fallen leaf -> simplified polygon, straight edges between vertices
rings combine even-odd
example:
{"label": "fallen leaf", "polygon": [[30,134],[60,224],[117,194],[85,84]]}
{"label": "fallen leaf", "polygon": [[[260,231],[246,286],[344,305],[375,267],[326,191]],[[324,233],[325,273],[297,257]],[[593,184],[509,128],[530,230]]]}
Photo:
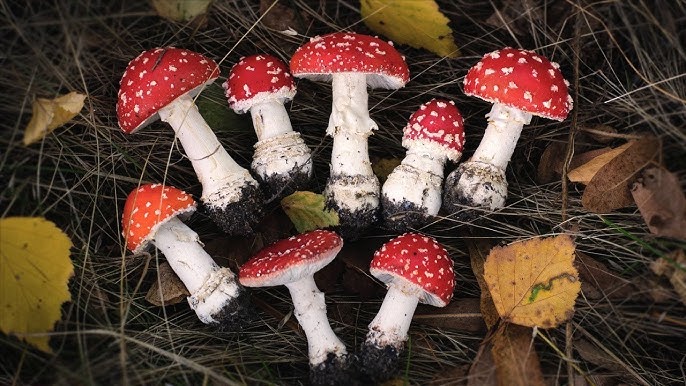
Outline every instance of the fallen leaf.
{"label": "fallen leaf", "polygon": [[217,133],[228,133],[240,135],[246,134],[255,136],[251,121],[250,114],[245,114],[241,115],[236,113],[231,109],[226,101],[225,93],[221,85],[216,82],[204,88],[202,93],[196,97],[195,102],[201,115],[210,127]]}
{"label": "fallen leaf", "polygon": [[372,167],[374,174],[378,177],[381,184],[386,180],[388,176],[396,167],[400,165],[402,160],[397,158],[380,158],[372,162]]}
{"label": "fallen leaf", "polygon": [[151,0],[152,5],[159,16],[173,21],[182,22],[190,21],[198,17],[206,14],[210,5],[213,0]]}
{"label": "fallen leaf", "polygon": [[651,269],[655,274],[667,277],[672,285],[676,293],[680,296],[682,303],[686,304],[686,256],[683,250],[677,250],[664,257],[662,257],[651,263]]}
{"label": "fallen leaf", "polygon": [[337,212],[325,209],[325,199],[323,195],[307,191],[297,191],[281,200],[281,206],[296,228],[299,233],[309,232],[316,229],[320,229],[339,225],[339,218]]}
{"label": "fallen leaf", "polygon": [[472,298],[454,298],[448,306],[442,308],[430,307],[432,306],[419,305],[413,317],[413,324],[420,324],[445,329],[449,329],[474,333],[484,332],[486,328],[480,309],[480,299]]}
{"label": "fallen leaf", "polygon": [[632,146],[635,141],[630,141],[623,145],[608,151],[601,150],[597,156],[596,154],[597,150],[592,153],[590,153],[592,157],[582,164],[571,169],[568,173],[567,177],[572,182],[576,182],[588,185],[597,172],[611,160]]}
{"label": "fallen leaf", "polygon": [[509,323],[504,323],[491,338],[492,348],[492,356],[495,364],[497,377],[499,385],[518,386],[545,386],[539,359],[533,343],[533,337],[531,328]]}
{"label": "fallen leaf", "polygon": [[361,0],[361,16],[365,24],[373,31],[383,35],[400,44],[407,44],[415,48],[424,48],[440,56],[454,58],[458,56],[459,52],[452,35],[452,31],[448,25],[449,19],[442,14],[435,0]]}
{"label": "fallen leaf", "polygon": [[495,244],[489,240],[483,239],[472,239],[467,241],[471,266],[481,290],[480,301],[480,309],[486,325],[489,330],[495,326],[500,317],[493,301],[486,282],[484,278],[484,265],[488,255]]}
{"label": "fallen leaf", "polygon": [[77,92],[72,92],[52,99],[38,98],[33,102],[31,119],[28,124],[24,133],[23,144],[27,146],[40,140],[57,128],[67,123],[79,113],[83,107],[86,96]]}
{"label": "fallen leaf", "polygon": [[259,11],[261,15],[261,23],[267,27],[280,32],[295,35],[304,31],[301,25],[298,21],[298,15],[294,9],[284,4],[278,2],[278,0],[260,0],[260,6]]}
{"label": "fallen leaf", "polygon": [[63,303],[71,300],[68,284],[69,279],[74,275],[74,269],[70,256],[71,240],[53,223],[43,218],[35,217],[9,217],[0,220],[0,310],[0,330],[24,340],[42,351],[51,353],[48,332],[52,331],[55,323],[61,318],[61,307]]}
{"label": "fallen leaf", "polygon": [[608,143],[612,141],[618,137],[618,131],[613,127],[608,125],[600,124],[592,127],[582,126],[580,129],[581,132],[585,132],[590,138],[599,143],[604,144]]}
{"label": "fallen leaf", "polygon": [[589,182],[584,191],[582,198],[582,204],[588,211],[596,213],[607,213],[619,208],[625,207],[635,203],[629,189],[635,180],[635,176],[644,168],[659,157],[661,149],[659,140],[653,137],[645,137],[636,141],[632,141],[630,146],[601,167]]}
{"label": "fallen leaf", "polygon": [[500,315],[489,290],[488,279],[484,276],[488,262],[488,257],[495,248],[491,248],[493,243],[484,239],[474,239],[467,242],[472,268],[481,289],[480,309],[489,331],[498,326],[491,337],[485,339],[469,371],[469,385],[543,385],[543,377],[537,353],[534,346],[530,344],[532,335],[532,329],[504,322],[497,325]]}
{"label": "fallen leaf", "polygon": [[170,305],[177,304],[184,301],[190,294],[183,283],[167,262],[162,262],[159,266],[157,278],[153,283],[145,297],[147,301],[156,306]]}
{"label": "fallen leaf", "polygon": [[575,245],[570,236],[560,235],[554,237],[538,238],[512,243],[506,246],[493,248],[487,258],[484,267],[484,277],[499,315],[505,321],[531,327],[552,328],[569,319],[573,312],[574,304],[580,290],[580,283],[577,270],[573,267]]}
{"label": "fallen leaf", "polygon": [[546,147],[541,156],[537,169],[537,182],[544,184],[552,182],[559,178],[564,162],[566,144],[561,142],[553,142]]}
{"label": "fallen leaf", "polygon": [[592,299],[608,298],[609,299],[626,299],[634,295],[638,292],[636,287],[629,281],[612,272],[607,266],[584,253],[577,250],[576,255],[577,266],[582,284],[582,289],[586,297]]}
{"label": "fallen leaf", "polygon": [[651,167],[644,170],[638,180],[631,188],[631,194],[651,233],[660,236],[686,239],[686,200],[677,176],[663,168],[657,167]]}

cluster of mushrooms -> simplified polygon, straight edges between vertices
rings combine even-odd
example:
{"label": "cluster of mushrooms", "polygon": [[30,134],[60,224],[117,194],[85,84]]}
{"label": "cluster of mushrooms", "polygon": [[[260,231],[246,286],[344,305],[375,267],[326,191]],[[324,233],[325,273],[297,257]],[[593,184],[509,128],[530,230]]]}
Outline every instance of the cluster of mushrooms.
{"label": "cluster of mushrooms", "polygon": [[[433,99],[419,106],[403,131],[402,144],[408,152],[382,186],[372,171],[367,141],[378,125],[369,117],[367,87],[397,89],[409,82],[409,71],[403,56],[390,44],[372,36],[343,32],[314,37],[294,53],[289,66],[269,54],[246,56],[233,66],[224,85],[229,106],[238,113],[250,112],[257,139],[250,172],[230,157],[194,104],[194,97],[219,77],[219,65],[199,53],[172,47],[151,49],[131,61],[122,77],[116,106],[121,130],[130,134],[159,119],[171,125],[202,185],[201,203],[211,219],[229,235],[249,235],[263,216],[264,197],[282,197],[308,184],[312,174],[312,153],[298,132],[294,131],[284,104],[294,98],[296,89],[293,77],[332,82],[332,109],[326,133],[333,138],[329,177],[324,193],[328,207],[338,212],[341,224],[337,231],[317,230],[281,240],[261,250],[241,267],[237,276],[228,268],[218,266],[204,249],[197,233],[181,221],[198,209],[194,197],[172,186],[150,184],[137,187],[128,196],[121,219],[127,248],[138,253],[152,244],[160,250],[189,291],[188,303],[203,323],[238,329],[251,305],[245,287],[286,286],[291,294],[295,315],[307,337],[312,384],[354,384],[357,368],[373,381],[384,381],[396,373],[412,317],[418,302],[443,308],[453,297],[455,281],[452,261],[444,247],[431,237],[408,230],[424,225],[442,209],[448,214],[471,208],[497,209],[504,206],[507,190],[505,171],[523,126],[535,115],[563,121],[573,106],[566,82],[557,64],[531,51],[509,48],[488,53],[466,74],[463,92],[493,103],[484,137],[471,159],[459,165],[443,182],[446,161],[459,162],[465,141],[462,116],[452,100]],[[387,228],[402,234],[375,251],[369,272],[387,285],[388,292],[357,355],[349,354],[344,343],[337,337],[327,321],[324,294],[319,291],[312,276],[334,259],[343,246],[343,238],[354,238],[380,218]]]}

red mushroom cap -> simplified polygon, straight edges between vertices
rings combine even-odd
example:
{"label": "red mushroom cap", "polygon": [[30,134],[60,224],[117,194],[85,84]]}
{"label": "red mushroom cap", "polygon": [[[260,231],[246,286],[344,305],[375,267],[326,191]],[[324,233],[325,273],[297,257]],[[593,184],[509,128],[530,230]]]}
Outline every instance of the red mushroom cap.
{"label": "red mushroom cap", "polygon": [[568,92],[569,82],[564,79],[557,63],[551,62],[545,57],[530,51],[507,47],[503,49],[486,54],[477,64],[470,69],[464,79],[464,93],[494,103],[500,103],[534,115],[560,121],[565,119],[573,106],[573,101]]}
{"label": "red mushroom cap", "polygon": [[241,267],[239,273],[239,282],[245,286],[252,287],[275,286],[291,283],[312,275],[331,262],[336,256],[343,246],[343,239],[333,231],[321,230],[316,230],[278,241],[270,246],[264,248],[243,265]]}
{"label": "red mushroom cap", "polygon": [[122,233],[126,241],[127,248],[135,253],[142,251],[153,238],[159,226],[172,218],[185,213],[191,213],[196,210],[196,202],[191,196],[183,191],[173,187],[160,184],[147,184],[131,191],[127,198],[122,215]]}
{"label": "red mushroom cap", "polygon": [[184,49],[169,47],[152,49],[144,52],[130,62],[121,79],[116,108],[120,128],[126,133],[130,134],[156,120],[158,110],[166,106],[177,98],[189,92],[194,95],[200,91],[201,87],[214,81],[219,75],[219,67],[214,61],[198,53]]}
{"label": "red mushroom cap", "polygon": [[439,307],[444,307],[449,303],[453,295],[455,282],[454,278],[453,263],[444,247],[431,237],[415,233],[406,233],[389,241],[376,251],[370,265],[370,273],[386,284],[394,283],[416,293],[419,298],[419,302]]}
{"label": "red mushroom cap", "polygon": [[409,80],[409,70],[402,55],[389,43],[375,37],[359,34],[343,32],[338,32],[312,38],[308,43],[298,48],[292,57],[290,63],[291,72],[295,76],[315,80],[331,80],[331,74],[338,73],[363,73],[367,75],[367,84],[372,88],[378,88],[395,89],[403,87]]}
{"label": "red mushroom cap", "polygon": [[296,89],[293,79],[285,63],[271,55],[262,54],[245,57],[233,66],[227,80],[223,84],[230,107],[238,113],[245,113],[255,104],[267,100],[274,99],[279,100],[283,103],[294,98]]}
{"label": "red mushroom cap", "polygon": [[439,154],[443,154],[452,161],[458,161],[461,157],[465,140],[463,122],[463,117],[453,101],[438,99],[434,99],[421,105],[417,111],[412,114],[403,132],[402,145],[408,149],[418,142],[435,147],[435,153]]}

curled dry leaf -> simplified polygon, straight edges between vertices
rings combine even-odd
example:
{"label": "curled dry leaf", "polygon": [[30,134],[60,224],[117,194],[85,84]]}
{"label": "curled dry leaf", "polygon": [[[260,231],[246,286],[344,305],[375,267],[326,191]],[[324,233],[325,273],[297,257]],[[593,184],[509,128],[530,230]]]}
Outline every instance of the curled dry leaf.
{"label": "curled dry leaf", "polygon": [[364,22],[372,31],[385,36],[397,43],[410,45],[415,48],[424,48],[440,56],[453,58],[458,56],[459,52],[452,35],[452,31],[448,25],[449,19],[442,14],[435,0],[361,0],[361,15]]}
{"label": "curled dry leaf", "polygon": [[666,257],[662,257],[651,263],[651,269],[655,274],[667,277],[672,285],[675,291],[680,296],[682,303],[686,304],[686,256],[683,250],[678,250],[671,253]]}
{"label": "curled dry leaf", "polygon": [[651,167],[644,170],[638,180],[631,188],[631,194],[650,231],[657,236],[673,237],[686,240],[686,200],[677,176],[663,168],[657,167]]}
{"label": "curled dry leaf", "polygon": [[170,305],[177,304],[185,300],[190,294],[180,279],[167,262],[162,262],[159,266],[157,278],[152,285],[146,295],[145,299],[152,304],[156,306]]}
{"label": "curled dry leaf", "polygon": [[661,149],[659,139],[652,137],[645,137],[639,140],[630,142],[630,146],[605,164],[592,177],[585,189],[582,198],[582,206],[593,213],[607,213],[613,210],[631,205],[634,201],[631,195],[630,188],[639,172],[648,165],[659,158]]}
{"label": "curled dry leaf", "polygon": [[552,328],[569,319],[573,313],[574,304],[580,290],[579,274],[573,265],[575,244],[567,234],[553,237],[532,239],[513,243],[506,246],[493,248],[487,258],[484,267],[484,276],[497,310],[502,319],[509,322],[530,327]]}
{"label": "curled dry leaf", "polygon": [[24,134],[23,143],[26,146],[39,141],[54,130],[70,121],[80,112],[83,107],[86,96],[77,92],[72,92],[52,99],[38,98],[33,102],[32,111],[32,116],[27,126]]}
{"label": "curled dry leaf", "polygon": [[262,16],[261,23],[267,27],[285,34],[292,35],[296,35],[304,32],[304,29],[299,22],[299,16],[294,9],[286,5],[287,3],[283,2],[279,3],[278,0],[260,0],[260,6],[259,11]]}
{"label": "curled dry leaf", "polygon": [[592,299],[608,298],[609,299],[627,299],[634,295],[639,291],[630,281],[621,277],[617,274],[613,272],[604,264],[582,252],[576,251],[577,266],[582,283],[582,289],[586,297]]}
{"label": "curled dry leaf", "polygon": [[629,148],[632,144],[632,142],[627,143],[614,149],[607,149],[607,148],[595,150],[575,156],[578,166],[570,165],[570,170],[567,176],[571,182],[577,182],[586,185],[590,183],[590,182],[597,172],[611,160]]}

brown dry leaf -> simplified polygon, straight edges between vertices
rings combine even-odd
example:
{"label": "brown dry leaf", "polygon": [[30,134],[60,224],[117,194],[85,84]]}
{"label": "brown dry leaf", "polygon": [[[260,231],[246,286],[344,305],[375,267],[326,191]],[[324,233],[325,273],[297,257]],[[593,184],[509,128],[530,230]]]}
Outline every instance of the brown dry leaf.
{"label": "brown dry leaf", "polygon": [[483,318],[480,311],[480,299],[472,298],[459,298],[452,300],[450,304],[443,308],[439,308],[420,305],[415,312],[413,319],[413,324],[421,324],[435,327],[443,329],[450,329],[474,333],[485,331],[485,326]]}
{"label": "brown dry leaf", "polygon": [[588,211],[596,213],[607,213],[613,210],[631,205],[634,201],[631,195],[630,188],[635,179],[637,173],[660,156],[661,148],[659,140],[653,137],[645,137],[639,140],[631,142],[630,147],[612,159],[599,169],[585,188],[582,198],[582,204]]}
{"label": "brown dry leaf", "polygon": [[288,35],[296,35],[303,32],[303,28],[298,21],[298,15],[294,9],[277,0],[260,0],[260,6],[259,11],[262,16],[261,23],[267,27]]}
{"label": "brown dry leaf", "polygon": [[473,239],[467,241],[471,266],[481,290],[480,300],[481,312],[488,329],[491,329],[497,322],[500,317],[496,309],[490,294],[487,283],[484,279],[484,265],[487,257],[491,249],[495,244],[491,241],[486,239]]}
{"label": "brown dry leaf", "polygon": [[608,125],[602,124],[596,126],[588,127],[582,126],[579,131],[585,132],[590,138],[599,143],[604,144],[608,143],[617,138],[618,134],[617,130],[613,127]]}
{"label": "brown dry leaf", "polygon": [[[597,172],[611,160],[629,148],[636,141],[630,141],[623,145],[608,151],[601,151],[597,156],[593,157],[586,162],[574,168],[570,166],[570,170],[567,176],[571,182],[577,182],[586,185],[590,182]],[[589,155],[585,155],[586,159],[590,156]],[[591,155],[595,155],[597,153],[591,153]],[[594,152],[598,152],[596,149]]]}
{"label": "brown dry leaf", "polygon": [[496,247],[491,250],[484,265],[484,277],[499,315],[505,321],[531,327],[552,328],[569,319],[573,313],[574,304],[580,290],[580,283],[577,270],[573,265],[575,245],[570,236],[562,234],[554,237],[538,238],[512,243],[504,247]]}
{"label": "brown dry leaf", "polygon": [[152,304],[156,306],[166,306],[180,303],[184,301],[190,294],[183,283],[166,261],[159,264],[158,277],[154,282],[146,295],[145,299]]}
{"label": "brown dry leaf", "polygon": [[611,299],[626,299],[636,294],[637,288],[629,281],[612,272],[607,266],[582,252],[576,250],[576,256],[577,264],[584,294],[587,298],[594,299],[606,298]]}
{"label": "brown dry leaf", "polygon": [[532,329],[527,327],[515,325],[516,324],[504,323],[496,332],[492,339],[492,352],[493,360],[496,366],[496,373],[499,385],[504,386],[541,386],[545,385],[539,359],[533,343]]}
{"label": "brown dry leaf", "polygon": [[540,158],[537,170],[537,182],[544,184],[555,181],[561,173],[564,162],[566,144],[561,142],[553,142],[547,146]]}
{"label": "brown dry leaf", "polygon": [[33,102],[31,119],[28,124],[24,133],[23,144],[27,146],[40,140],[57,128],[67,123],[79,113],[83,107],[86,95],[76,92],[72,92],[52,99],[38,98]]}
{"label": "brown dry leaf", "polygon": [[498,381],[496,373],[496,365],[495,365],[492,353],[492,343],[489,341],[483,341],[477,354],[470,367],[468,375],[468,386],[498,386]]}
{"label": "brown dry leaf", "polygon": [[661,167],[651,167],[644,170],[638,180],[631,188],[631,194],[650,231],[657,236],[672,237],[686,240],[686,198],[676,175]]}
{"label": "brown dry leaf", "polygon": [[668,278],[674,289],[681,298],[682,303],[686,304],[686,256],[683,250],[677,250],[664,257],[662,257],[651,263],[651,268],[655,274],[665,276]]}

